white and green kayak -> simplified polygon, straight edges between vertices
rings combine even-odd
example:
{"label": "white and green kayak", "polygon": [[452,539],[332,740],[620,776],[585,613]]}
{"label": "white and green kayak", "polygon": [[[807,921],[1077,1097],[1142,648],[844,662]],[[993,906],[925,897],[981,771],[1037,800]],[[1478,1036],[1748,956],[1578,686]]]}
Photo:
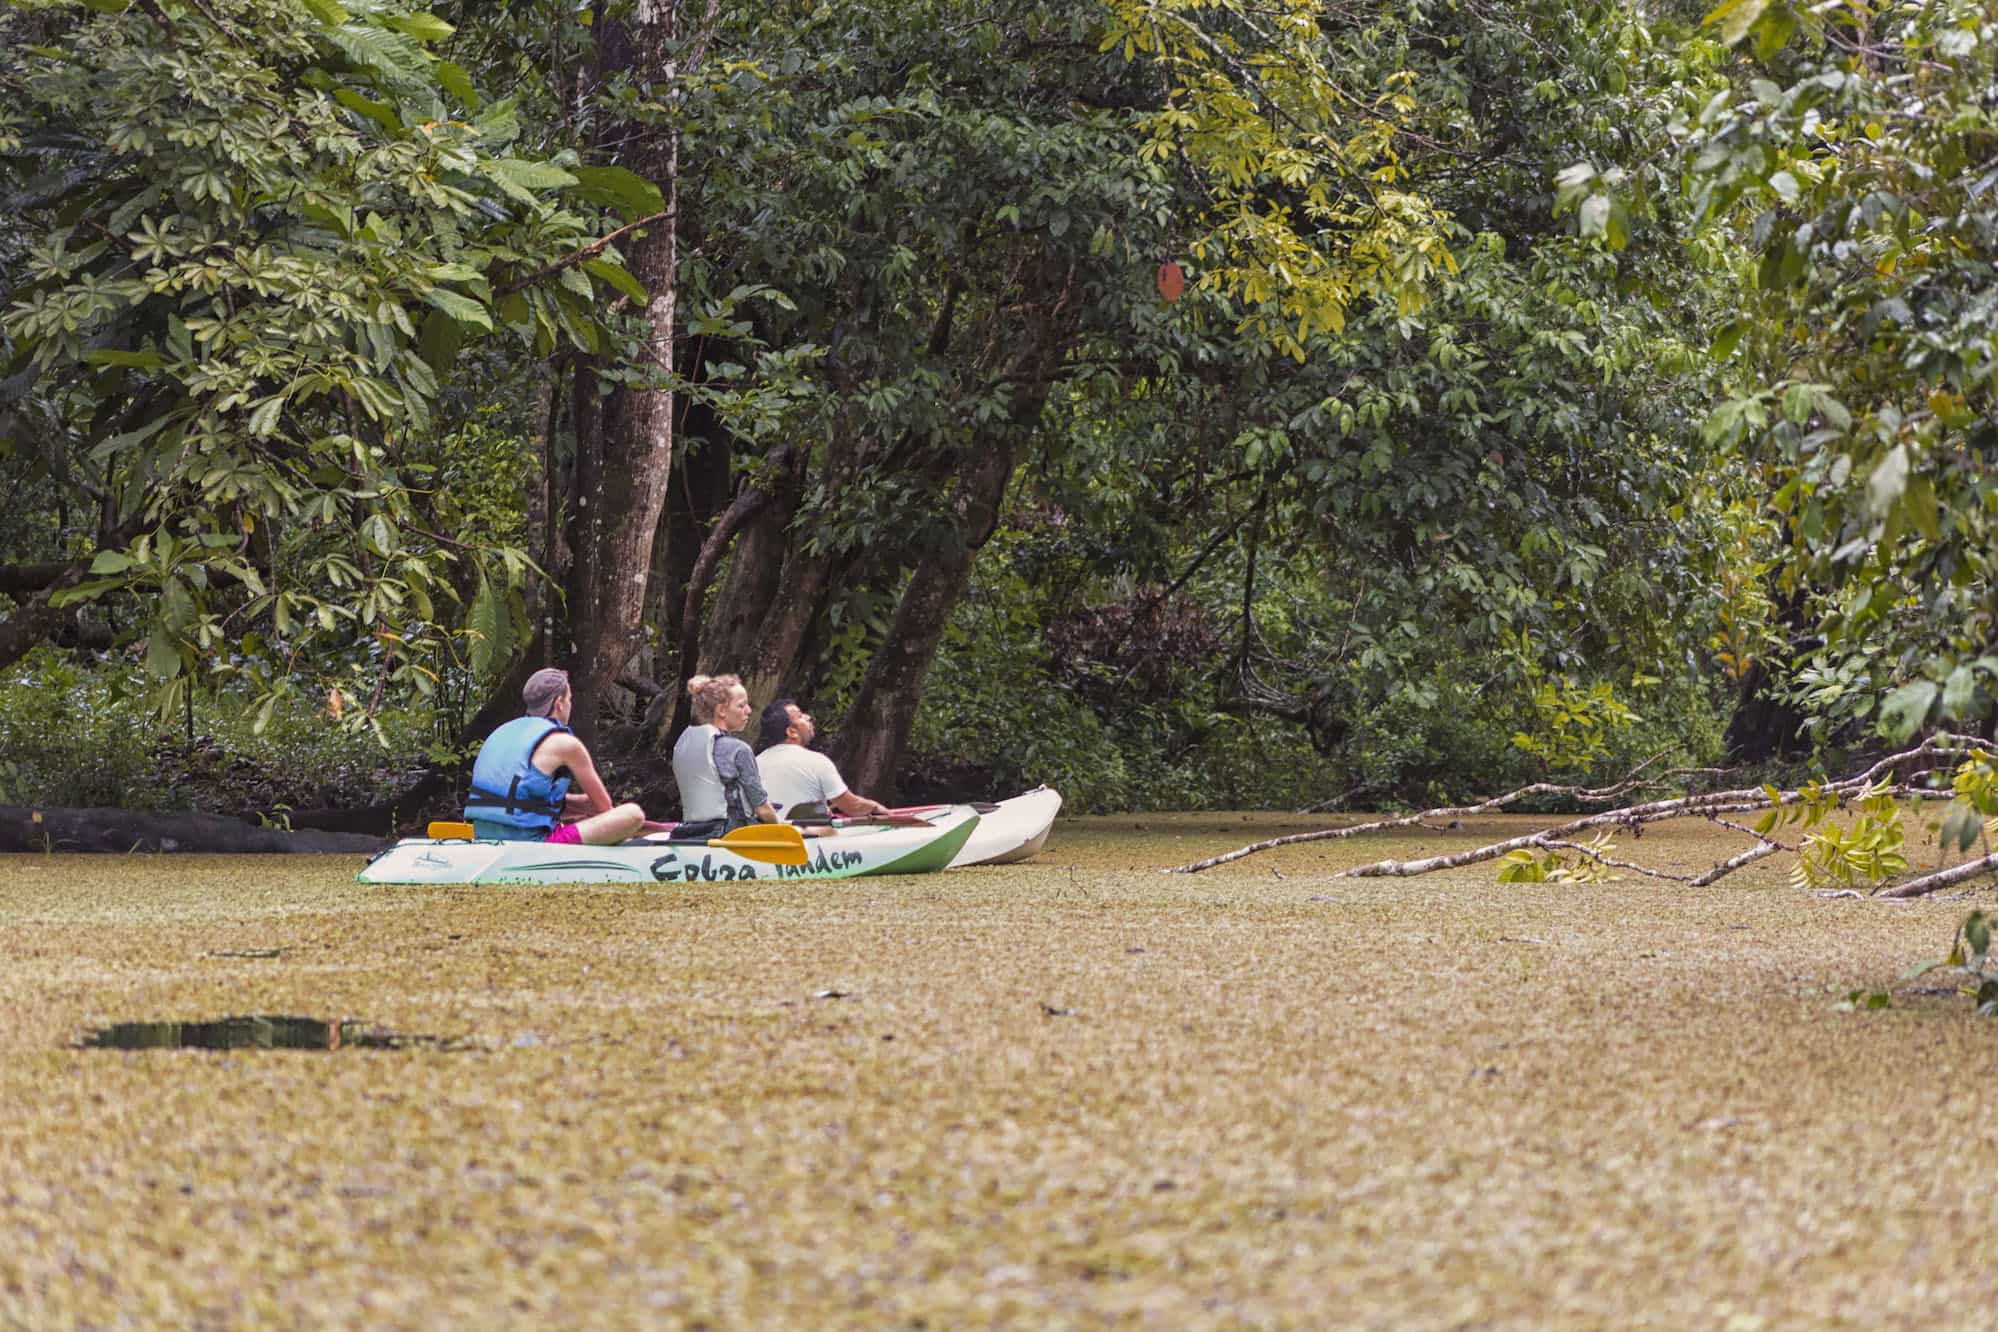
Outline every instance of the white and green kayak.
{"label": "white and green kayak", "polygon": [[706,883],[754,880],[840,879],[874,875],[929,873],[948,867],[978,826],[981,817],[971,805],[954,805],[924,815],[917,826],[855,826],[804,839],[804,864],[775,864],[771,855],[732,850],[719,842],[673,842],[668,833],[609,846],[423,837],[402,839],[373,859],[357,876],[361,882],[387,884],[558,883]]}

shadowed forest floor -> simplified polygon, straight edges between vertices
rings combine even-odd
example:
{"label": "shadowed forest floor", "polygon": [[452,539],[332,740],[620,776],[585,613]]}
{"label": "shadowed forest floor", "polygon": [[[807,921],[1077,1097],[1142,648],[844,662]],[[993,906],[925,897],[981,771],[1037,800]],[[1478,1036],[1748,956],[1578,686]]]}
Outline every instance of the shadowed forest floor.
{"label": "shadowed forest floor", "polygon": [[[1967,900],[1829,900],[1789,887],[1774,864],[1699,890],[1637,877],[1606,885],[1499,885],[1490,866],[1414,880],[1330,880],[1340,865],[1476,845],[1535,823],[1494,817],[1448,833],[1310,844],[1185,877],[1158,869],[1322,822],[1266,815],[1064,819],[1040,860],[1022,866],[840,884],[424,889],[356,885],[359,857],[10,857],[0,865],[0,1324],[38,1327],[128,1324],[914,1326],[1876,1326],[1955,1321],[1988,1299],[1989,1197],[1959,1162],[1989,1160],[1998,1132],[1978,1091],[1998,1035],[1940,971],[1895,988],[1906,966],[1943,953]],[[180,1052],[71,1049],[93,1026],[250,1013],[338,1018],[439,1043],[392,1050]],[[1700,869],[1744,844],[1703,824],[1662,825],[1616,853],[1665,868]],[[1847,990],[1895,987],[1890,1009],[1836,1012]]]}

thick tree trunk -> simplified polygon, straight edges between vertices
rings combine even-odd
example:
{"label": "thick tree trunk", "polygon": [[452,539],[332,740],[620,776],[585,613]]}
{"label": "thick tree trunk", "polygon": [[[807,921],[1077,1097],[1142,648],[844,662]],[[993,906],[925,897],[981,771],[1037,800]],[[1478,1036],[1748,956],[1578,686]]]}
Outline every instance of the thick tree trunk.
{"label": "thick tree trunk", "polygon": [[797,492],[787,471],[782,482],[767,490],[745,491],[744,499],[755,498],[758,504],[733,533],[733,548],[712,605],[697,633],[683,644],[683,661],[692,659],[703,673],[740,672],[759,641],[765,622],[776,606],[791,542],[788,529],[796,514]]}
{"label": "thick tree trunk", "polygon": [[[1801,755],[1810,748],[1802,733],[1805,716],[1776,696],[1776,690],[1783,682],[1766,657],[1757,657],[1740,680],[1736,706],[1725,733],[1725,747],[1731,761],[1754,764]],[[1785,632],[1792,651],[1809,640],[1812,630],[1805,618],[1803,596],[1795,593],[1776,597],[1776,620]]]}
{"label": "thick tree trunk", "polygon": [[808,633],[830,586],[830,567],[823,558],[809,558],[795,550],[785,565],[776,599],[764,623],[759,641],[743,663],[741,672],[755,712],[773,699],[798,690],[806,669],[802,654]]}
{"label": "thick tree trunk", "polygon": [[[878,799],[891,798],[895,778],[920,702],[923,685],[953,610],[965,590],[976,554],[996,527],[1001,501],[1014,468],[1019,444],[1012,440],[975,442],[960,471],[955,502],[961,539],[952,547],[917,565],[898,607],[886,641],[870,663],[854,705],[843,724],[844,775],[852,787]],[[1043,384],[1034,406],[1035,415],[1047,389]]]}
{"label": "thick tree trunk", "polygon": [[[669,126],[619,125],[610,128],[605,142],[616,142],[618,163],[655,183],[662,190],[664,218],[623,245],[629,270],[651,295],[643,313],[650,330],[639,364],[647,382],[621,386],[605,402],[596,447],[585,472],[580,437],[575,552],[578,574],[570,580],[571,673],[575,696],[571,725],[587,740],[594,739],[602,693],[612,685],[641,644],[654,543],[670,477],[674,437],[673,383],[677,298],[679,138]],[[688,20],[711,32],[716,9],[675,0],[638,0],[628,19],[628,40],[604,43],[599,83],[622,71],[655,98],[667,97],[684,71],[681,60],[698,61],[703,42],[686,43]]]}
{"label": "thick tree trunk", "polygon": [[[1075,272],[1055,269],[1040,257],[1024,258],[1001,299],[978,360],[991,382],[1012,386],[1008,418],[995,429],[974,432],[960,451],[949,501],[957,540],[916,560],[885,642],[870,662],[854,704],[842,726],[844,774],[852,787],[881,799],[892,798],[901,761],[920,704],[923,686],[955,606],[964,593],[977,553],[998,526],[1001,505],[1017,461],[1036,430],[1077,323]],[[962,288],[954,284],[932,338],[931,352],[942,355],[952,337],[953,310]]]}
{"label": "thick tree trunk", "polygon": [[1730,761],[1758,765],[1772,759],[1795,757],[1809,748],[1801,733],[1805,716],[1773,695],[1777,682],[1760,660],[1753,663],[1741,682],[1734,713],[1730,717],[1725,735],[1726,751]]}

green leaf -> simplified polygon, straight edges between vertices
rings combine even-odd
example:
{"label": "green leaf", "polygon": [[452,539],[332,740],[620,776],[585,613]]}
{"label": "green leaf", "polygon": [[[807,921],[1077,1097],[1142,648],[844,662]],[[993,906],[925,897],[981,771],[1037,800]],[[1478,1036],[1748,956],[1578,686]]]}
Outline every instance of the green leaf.
{"label": "green leaf", "polygon": [[91,364],[158,370],[165,365],[165,360],[158,352],[149,350],[133,351],[110,349],[96,349],[84,353],[82,360]]}
{"label": "green leaf", "polygon": [[430,58],[420,45],[406,35],[364,23],[351,22],[324,29],[326,38],[355,64],[369,70],[388,86],[404,90],[420,90],[428,81]]}
{"label": "green leaf", "polygon": [[381,22],[391,28],[425,43],[441,41],[451,36],[455,29],[452,25],[429,13],[395,14],[382,14]]}
{"label": "green leaf", "polygon": [[487,159],[480,164],[485,174],[511,196],[531,206],[540,204],[536,192],[564,187],[576,183],[576,177],[566,170],[549,163],[513,158]]}
{"label": "green leaf", "polygon": [[438,310],[434,310],[426,316],[420,333],[419,352],[425,363],[435,371],[443,373],[452,365],[464,341],[463,327],[459,321]]}
{"label": "green leaf", "polygon": [[440,61],[435,69],[439,84],[468,109],[476,113],[480,105],[480,100],[468,73],[459,65],[449,61]]}
{"label": "green leaf", "polygon": [[1767,7],[1768,0],[1725,0],[1707,14],[1702,21],[1702,26],[1720,25],[1724,42],[1730,45],[1740,41]]}
{"label": "green leaf", "polygon": [[122,573],[134,567],[137,561],[121,551],[111,550],[102,550],[96,554],[90,567],[90,573],[102,575]]}
{"label": "green leaf", "polygon": [[1868,480],[1868,509],[1876,517],[1885,515],[1901,497],[1907,485],[1909,469],[1909,459],[1905,446],[1896,444],[1874,469]]}
{"label": "green leaf", "polygon": [[511,328],[523,332],[532,324],[532,310],[524,294],[520,292],[512,292],[500,297],[496,307],[501,319]]}
{"label": "green leaf", "polygon": [[1966,852],[1975,842],[1981,830],[1982,820],[1975,808],[1955,801],[1942,822],[1939,832],[1939,846],[1945,852]]}
{"label": "green leaf", "polygon": [[85,7],[96,12],[111,15],[123,14],[129,7],[131,0],[81,0]]}
{"label": "green leaf", "polygon": [[1889,738],[1898,742],[1907,739],[1922,725],[1938,692],[1938,687],[1933,681],[1921,680],[1902,686],[1889,694],[1880,709],[1880,727]]}
{"label": "green leaf", "polygon": [[664,210],[663,192],[656,185],[624,167],[604,166],[600,167],[578,167],[573,170],[575,184],[569,193],[586,201],[617,210],[629,220],[656,214]]}
{"label": "green leaf", "polygon": [[1951,671],[1945,682],[1942,695],[1942,715],[1947,718],[1958,718],[1968,716],[1975,696],[1975,673],[1969,665],[1959,665]]}
{"label": "green leaf", "polygon": [[495,593],[491,583],[482,572],[477,593],[467,617],[467,627],[471,634],[470,662],[475,673],[482,677],[490,676],[499,664],[503,664],[510,652],[506,639],[511,622],[501,598]]}
{"label": "green leaf", "polygon": [[1621,251],[1627,246],[1630,234],[1630,221],[1628,212],[1621,200],[1613,200],[1605,225],[1605,237],[1613,250]]}
{"label": "green leaf", "polygon": [[439,285],[424,293],[424,301],[461,324],[475,326],[491,333],[494,327],[490,313],[483,303]]}
{"label": "green leaf", "polygon": [[1941,538],[1939,506],[1932,481],[1926,474],[1916,474],[1908,479],[1902,501],[1902,508],[1910,524],[1930,542],[1938,542]]}
{"label": "green leaf", "polygon": [[107,577],[87,580],[49,594],[49,605],[59,609],[93,600],[104,592],[125,587],[129,584],[124,577]]}
{"label": "green leaf", "polygon": [[349,12],[335,0],[302,0],[305,9],[322,23],[330,27],[345,23],[351,16]]}
{"label": "green leaf", "polygon": [[173,638],[165,632],[155,631],[149,638],[144,663],[146,671],[155,678],[163,681],[171,679],[180,673],[183,663],[178,647]]}
{"label": "green leaf", "polygon": [[248,427],[253,437],[268,437],[276,430],[287,395],[280,393],[271,395],[261,400],[253,410],[248,422]]}
{"label": "green leaf", "polygon": [[1792,424],[1804,424],[1809,420],[1813,409],[1813,398],[1809,384],[1792,383],[1783,395],[1783,410],[1785,418]]}
{"label": "green leaf", "polygon": [[640,306],[644,306],[650,298],[645,289],[628,271],[618,264],[599,259],[591,259],[584,262],[582,266],[586,271],[602,280]]}
{"label": "green leaf", "polygon": [[1603,235],[1607,228],[1611,210],[1611,201],[1608,196],[1599,193],[1590,195],[1582,204],[1578,214],[1580,235],[1587,237]]}
{"label": "green leaf", "polygon": [[350,88],[336,88],[332,95],[336,102],[368,118],[393,134],[400,134],[404,128],[403,122],[393,107],[386,103],[369,99]]}

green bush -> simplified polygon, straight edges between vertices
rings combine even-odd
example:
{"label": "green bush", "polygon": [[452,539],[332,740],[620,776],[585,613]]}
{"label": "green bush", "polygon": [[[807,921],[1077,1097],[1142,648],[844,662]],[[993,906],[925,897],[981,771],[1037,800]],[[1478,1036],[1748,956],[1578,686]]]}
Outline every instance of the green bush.
{"label": "green bush", "polygon": [[301,698],[275,710],[263,734],[253,734],[249,697],[232,692],[196,695],[191,719],[163,725],[151,708],[149,683],[136,665],[114,657],[84,664],[57,648],[42,646],[0,676],[0,749],[8,766],[0,768],[0,800],[71,806],[105,806],[166,811],[183,810],[278,817],[288,808],[369,805],[408,781],[431,739],[429,716],[385,711],[379,716],[387,748],[349,712],[342,722]]}

